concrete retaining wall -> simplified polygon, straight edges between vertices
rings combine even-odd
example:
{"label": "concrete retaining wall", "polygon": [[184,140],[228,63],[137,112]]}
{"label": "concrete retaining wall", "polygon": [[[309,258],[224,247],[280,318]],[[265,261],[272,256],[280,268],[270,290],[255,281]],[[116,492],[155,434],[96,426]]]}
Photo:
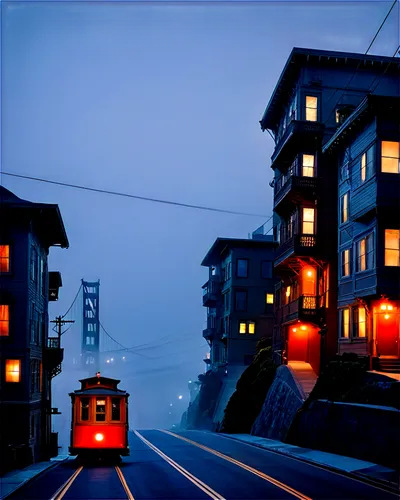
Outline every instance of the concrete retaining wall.
{"label": "concrete retaining wall", "polygon": [[298,410],[302,405],[304,401],[301,391],[293,377],[292,373],[287,366],[283,365],[277,369],[274,381],[267,394],[264,404],[260,413],[252,427],[251,434],[278,440],[284,440]]}
{"label": "concrete retaining wall", "polygon": [[369,461],[393,468],[400,469],[400,411],[393,408],[352,403],[345,403],[331,402],[324,400],[318,400],[310,403],[309,407],[299,411],[285,441],[295,445],[335,453]]}

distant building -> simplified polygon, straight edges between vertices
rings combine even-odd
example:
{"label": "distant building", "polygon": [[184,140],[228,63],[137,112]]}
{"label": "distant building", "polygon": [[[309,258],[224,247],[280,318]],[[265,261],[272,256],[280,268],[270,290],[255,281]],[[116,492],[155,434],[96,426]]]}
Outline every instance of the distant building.
{"label": "distant building", "polygon": [[203,286],[203,304],[207,309],[206,327],[203,331],[203,336],[210,345],[210,357],[204,360],[214,371],[223,370],[226,366],[239,365],[250,365],[256,352],[256,344],[263,337],[272,337],[274,288],[273,269],[274,252],[276,245],[271,237],[253,234],[253,239],[217,238],[202,262],[202,266],[209,267],[209,279]]}
{"label": "distant building", "polygon": [[48,301],[58,299],[58,289],[62,285],[60,272],[48,272],[48,253],[51,246],[67,248],[69,244],[59,209],[57,205],[30,202],[21,199],[0,185],[0,378],[0,454],[3,467],[17,466],[45,459],[57,454],[57,444],[51,432],[51,379],[61,371],[62,351],[59,337],[49,338]]}
{"label": "distant building", "polygon": [[[360,254],[366,255],[372,247],[372,238],[365,239],[373,230],[376,220],[371,219],[371,211],[365,216],[362,203],[371,206],[376,183],[369,179],[371,163],[380,161],[380,141],[376,150],[370,149],[380,136],[389,141],[399,141],[392,121],[389,125],[391,129],[384,132],[384,125],[377,131],[375,117],[368,124],[360,115],[363,108],[357,108],[367,95],[373,93],[391,96],[399,96],[400,60],[396,58],[308,49],[293,48],[260,122],[262,130],[269,130],[274,137],[275,147],[271,160],[271,167],[274,172],[274,236],[279,245],[276,252],[274,266],[275,274],[280,278],[275,297],[275,323],[273,344],[274,358],[277,363],[296,361],[309,363],[318,375],[321,365],[338,353],[346,351],[367,353],[365,323],[368,313],[356,298],[374,290],[375,284],[366,270],[356,267],[355,251],[358,244]],[[341,143],[336,149],[342,155],[339,160],[341,166],[338,178],[338,164],[327,160],[322,152],[323,145]],[[354,137],[352,130],[358,126],[362,118],[366,128],[354,145],[347,137]],[[340,311],[339,317],[344,326],[346,340],[340,339],[338,349],[338,299]],[[365,178],[365,188],[360,183],[360,161],[366,162],[362,174]],[[387,154],[394,155],[395,146],[387,145]],[[386,188],[377,188],[383,200]],[[387,233],[388,243],[392,234],[394,245],[395,233]],[[364,257],[359,262],[356,266],[364,266]],[[397,226],[392,222],[390,228],[393,232]],[[372,266],[371,256],[365,266]],[[338,248],[342,260],[338,261]]]}
{"label": "distant building", "polygon": [[368,95],[341,126],[324,147],[324,162],[332,168],[337,167],[339,188],[338,197],[338,264],[340,269],[338,283],[339,354],[351,352],[370,357],[374,368],[400,373],[400,186],[400,97]]}

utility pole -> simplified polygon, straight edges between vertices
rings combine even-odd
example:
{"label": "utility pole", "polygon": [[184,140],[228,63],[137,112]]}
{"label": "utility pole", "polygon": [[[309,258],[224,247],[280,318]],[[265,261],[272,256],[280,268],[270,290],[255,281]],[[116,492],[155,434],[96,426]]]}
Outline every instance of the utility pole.
{"label": "utility pole", "polygon": [[57,316],[55,320],[49,321],[52,323],[54,323],[58,326],[57,331],[59,341],[62,334],[61,329],[64,324],[69,323],[73,323],[76,321],[72,320],[63,320],[61,316]]}

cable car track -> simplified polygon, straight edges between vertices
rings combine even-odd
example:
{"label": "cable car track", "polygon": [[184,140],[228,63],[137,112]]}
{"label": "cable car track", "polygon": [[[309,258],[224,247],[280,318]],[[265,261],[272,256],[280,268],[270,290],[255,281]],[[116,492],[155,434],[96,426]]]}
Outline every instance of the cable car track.
{"label": "cable car track", "polygon": [[[50,500],[62,500],[67,494],[69,490],[77,478],[85,468],[82,464],[61,486],[51,498]],[[119,466],[113,466],[116,473],[128,500],[135,500],[130,490],[122,471]],[[97,498],[97,496],[93,498]]]}

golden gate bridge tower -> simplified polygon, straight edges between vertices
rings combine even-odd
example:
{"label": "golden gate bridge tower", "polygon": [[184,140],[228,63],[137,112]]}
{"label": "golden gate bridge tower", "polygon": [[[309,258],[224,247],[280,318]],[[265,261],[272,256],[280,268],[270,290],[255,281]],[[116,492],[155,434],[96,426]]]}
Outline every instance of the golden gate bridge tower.
{"label": "golden gate bridge tower", "polygon": [[83,313],[82,324],[81,355],[82,368],[86,369],[91,373],[99,372],[100,329],[99,310],[99,295],[100,279],[96,282],[90,282],[82,280]]}

